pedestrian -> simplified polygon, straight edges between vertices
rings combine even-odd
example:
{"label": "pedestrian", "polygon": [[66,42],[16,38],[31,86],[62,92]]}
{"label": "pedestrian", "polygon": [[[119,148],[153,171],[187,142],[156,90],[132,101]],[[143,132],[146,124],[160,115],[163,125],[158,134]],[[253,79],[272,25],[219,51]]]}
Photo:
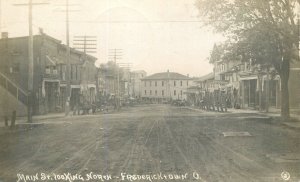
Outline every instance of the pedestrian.
{"label": "pedestrian", "polygon": [[65,104],[65,116],[68,116],[69,115],[70,107],[70,102],[69,97],[68,97]]}
{"label": "pedestrian", "polygon": [[77,115],[76,114],[78,110],[78,106],[79,108],[77,101],[73,108],[73,115]]}
{"label": "pedestrian", "polygon": [[5,123],[5,127],[8,127],[8,122],[9,120],[7,115],[5,115],[4,118]]}
{"label": "pedestrian", "polygon": [[96,109],[97,107],[94,101],[92,104],[92,114],[95,114],[96,113]]}
{"label": "pedestrian", "polygon": [[13,129],[15,128],[16,115],[16,111],[14,110],[12,113],[11,122],[11,124],[10,128]]}

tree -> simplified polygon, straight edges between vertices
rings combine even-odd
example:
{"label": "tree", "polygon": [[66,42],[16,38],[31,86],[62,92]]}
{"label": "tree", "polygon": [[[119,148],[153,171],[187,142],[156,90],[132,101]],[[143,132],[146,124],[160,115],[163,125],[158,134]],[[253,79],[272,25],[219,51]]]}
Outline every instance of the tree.
{"label": "tree", "polygon": [[233,44],[231,51],[236,51],[232,55],[242,56],[243,60],[253,60],[255,64],[274,67],[280,76],[281,80],[281,91],[282,96],[281,105],[281,116],[284,118],[289,118],[289,96],[288,85],[290,66],[290,62],[297,60],[299,43],[298,28],[296,17],[296,7],[300,5],[300,0],[197,0],[196,5],[198,7],[201,17],[205,20],[206,24],[213,27],[218,32],[222,32]]}
{"label": "tree", "polygon": [[102,79],[105,82],[113,82],[113,90],[109,90],[115,94],[114,97],[115,105],[117,106],[120,101],[119,94],[120,94],[121,82],[124,76],[124,70],[118,66],[115,62],[111,61],[110,61],[105,64],[101,64],[99,68],[99,74]]}

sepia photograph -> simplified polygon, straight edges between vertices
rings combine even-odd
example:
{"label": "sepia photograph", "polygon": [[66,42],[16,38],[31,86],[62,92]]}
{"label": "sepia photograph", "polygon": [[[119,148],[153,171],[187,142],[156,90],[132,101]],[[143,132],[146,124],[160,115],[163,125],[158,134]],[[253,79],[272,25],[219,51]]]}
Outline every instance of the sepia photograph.
{"label": "sepia photograph", "polygon": [[0,0],[0,182],[190,182],[300,182],[300,0],[73,0]]}

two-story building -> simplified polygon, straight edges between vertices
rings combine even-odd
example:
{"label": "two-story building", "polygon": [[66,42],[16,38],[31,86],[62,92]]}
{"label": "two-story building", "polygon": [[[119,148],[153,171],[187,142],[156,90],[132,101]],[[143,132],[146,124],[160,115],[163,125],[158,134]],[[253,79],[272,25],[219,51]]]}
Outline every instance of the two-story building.
{"label": "two-story building", "polygon": [[[91,102],[95,99],[96,83],[96,78],[97,70],[94,64],[96,60],[96,58],[74,49],[70,49],[70,74],[68,78],[67,74],[67,46],[62,44],[60,41],[40,31],[40,35],[33,35],[33,101],[33,110],[34,114],[40,114],[58,111],[63,111],[67,95],[66,91],[67,83],[67,79],[70,79],[71,93],[70,103],[71,107],[81,101],[87,101]],[[28,89],[28,36],[11,38],[5,36],[0,39],[0,62],[1,66],[0,71],[2,76],[14,84],[18,88],[26,92]]]}
{"label": "two-story building", "polygon": [[186,100],[187,98],[186,91],[189,86],[191,78],[188,76],[183,75],[175,72],[171,72],[167,71],[168,72],[157,73],[143,78],[142,80],[141,93],[141,97],[145,100],[147,100],[159,102],[173,100]]}
{"label": "two-story building", "polygon": [[143,70],[138,70],[134,71],[131,71],[130,74],[130,78],[129,87],[130,97],[136,98],[137,99],[141,98],[142,90],[142,79],[147,76],[147,73]]}
{"label": "two-story building", "polygon": [[[220,93],[225,94],[228,101],[228,107],[245,108],[251,108],[258,109],[260,105],[264,108],[268,100],[269,107],[273,107],[280,108],[280,79],[278,75],[273,75],[270,67],[268,72],[264,69],[260,68],[256,65],[252,65],[251,60],[243,62],[239,60],[223,60],[221,59],[213,62],[214,67],[213,72],[207,75],[201,76],[197,82],[196,80],[198,86],[201,88],[202,93],[206,92],[212,94],[217,95]],[[261,100],[259,100],[259,95],[261,95]]]}

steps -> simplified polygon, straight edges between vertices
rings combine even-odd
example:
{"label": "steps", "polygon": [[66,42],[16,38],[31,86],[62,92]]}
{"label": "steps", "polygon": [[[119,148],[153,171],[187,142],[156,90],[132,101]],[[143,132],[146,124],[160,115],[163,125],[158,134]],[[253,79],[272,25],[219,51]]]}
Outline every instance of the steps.
{"label": "steps", "polygon": [[0,71],[0,117],[7,115],[10,117],[13,110],[16,110],[17,114],[17,116],[25,116],[27,113],[28,96],[27,92],[22,89],[19,87],[12,81],[6,76],[2,73]]}

